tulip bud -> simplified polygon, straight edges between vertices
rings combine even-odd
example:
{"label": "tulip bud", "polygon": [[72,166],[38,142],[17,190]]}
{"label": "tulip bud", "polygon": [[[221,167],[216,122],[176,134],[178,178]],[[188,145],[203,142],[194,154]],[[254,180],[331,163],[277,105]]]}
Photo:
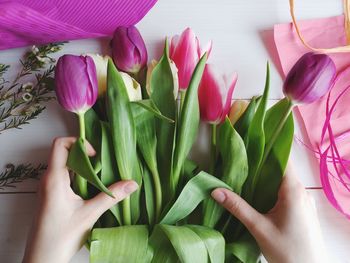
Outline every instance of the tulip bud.
{"label": "tulip bud", "polygon": [[[174,62],[170,60],[170,68],[172,73],[173,79],[174,94],[174,98],[176,99],[178,95],[179,86],[178,71],[176,66]],[[146,84],[146,89],[148,94],[150,95],[151,92],[150,87],[151,77],[153,70],[156,66],[158,63],[159,62],[153,59],[149,64],[147,69]]]}
{"label": "tulip bud", "polygon": [[61,106],[67,110],[78,114],[82,114],[84,113],[95,104],[98,92],[98,87],[96,69],[93,59],[88,56],[65,55],[59,58],[55,71],[55,88],[57,99]]}
{"label": "tulip bud", "polygon": [[237,81],[237,74],[235,73],[229,77],[216,74],[211,64],[207,64],[204,70],[202,80],[201,80],[198,93],[200,109],[201,119],[206,122],[214,124],[218,124],[224,121],[226,116],[230,110],[233,91]]}
{"label": "tulip bud", "polygon": [[245,111],[247,108],[249,104],[246,100],[236,100],[232,105],[230,110],[229,117],[230,120],[233,126],[236,123]]}
{"label": "tulip bud", "polygon": [[327,54],[318,54],[310,52],[303,55],[292,68],[288,74],[284,83],[283,90],[284,94],[295,103],[311,103],[319,99],[327,93],[333,85],[334,80],[336,73],[336,67],[332,59]]}
{"label": "tulip bud", "polygon": [[141,86],[140,85],[137,81],[126,73],[122,72],[120,72],[122,78],[126,87],[130,102],[131,101],[135,101],[142,100]]}
{"label": "tulip bud", "polygon": [[98,54],[86,54],[89,56],[93,59],[96,69],[98,84],[98,97],[101,97],[105,95],[107,88],[107,68],[109,56],[102,56]]}
{"label": "tulip bud", "polygon": [[194,70],[201,56],[206,52],[209,54],[211,50],[211,41],[207,44],[206,48],[202,49],[200,48],[200,44],[198,39],[190,28],[188,28],[179,36],[175,36],[171,38],[169,56],[174,62],[178,70],[179,86],[179,90],[185,90],[187,89]]}
{"label": "tulip bud", "polygon": [[116,29],[111,43],[112,46],[113,60],[117,68],[122,71],[133,74],[137,74],[142,68],[146,66],[147,62],[147,50],[145,44],[141,35],[135,26],[126,27],[122,26]]}

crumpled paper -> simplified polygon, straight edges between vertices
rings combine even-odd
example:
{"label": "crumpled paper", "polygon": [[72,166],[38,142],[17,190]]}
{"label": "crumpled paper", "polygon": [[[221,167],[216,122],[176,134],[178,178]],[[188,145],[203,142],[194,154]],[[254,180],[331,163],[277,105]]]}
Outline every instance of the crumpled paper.
{"label": "crumpled paper", "polygon": [[117,0],[109,1],[97,0],[95,1],[89,0],[9,0],[7,1],[0,1],[0,50],[34,44],[43,44],[53,42],[86,38],[96,38],[111,35],[117,26],[126,26],[133,25],[142,19],[158,0]]}
{"label": "crumpled paper", "polygon": [[[298,24],[305,40],[312,46],[316,48],[329,48],[346,45],[346,38],[344,26],[344,15],[336,17],[299,21]],[[310,51],[301,42],[297,35],[292,23],[280,24],[274,26],[274,38],[282,69],[284,78],[296,61],[305,53]],[[300,125],[304,127],[305,135],[305,143],[315,150],[325,148],[329,139],[325,138],[323,145],[320,146],[322,130],[326,116],[326,107],[327,95],[317,102],[307,105],[298,106],[295,110],[300,113],[301,121]],[[334,134],[337,140],[337,146],[341,156],[345,159],[350,160],[350,137],[348,133],[350,129],[350,91],[344,94],[339,101],[332,116],[331,123]],[[329,182],[336,202],[326,195],[333,206],[338,210],[350,218],[350,193],[339,181],[336,177],[336,172],[330,163]],[[336,83],[330,94],[330,104],[332,104],[337,96],[343,90],[350,84],[350,73],[348,74],[343,74]],[[337,67],[337,73],[350,66],[350,53],[339,53],[337,54],[330,54]],[[346,183],[350,185],[350,180],[346,179]],[[315,153],[316,158],[320,157]]]}

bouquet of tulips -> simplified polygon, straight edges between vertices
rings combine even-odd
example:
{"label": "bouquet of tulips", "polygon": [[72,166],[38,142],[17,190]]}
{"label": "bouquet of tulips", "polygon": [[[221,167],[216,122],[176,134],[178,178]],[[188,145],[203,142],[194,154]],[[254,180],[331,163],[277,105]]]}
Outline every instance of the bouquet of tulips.
{"label": "bouquet of tulips", "polygon": [[[140,188],[128,198],[105,213],[96,223],[87,242],[91,262],[256,262],[261,253],[254,239],[241,224],[211,199],[210,192],[218,187],[230,189],[243,197],[260,212],[266,212],[274,206],[278,190],[289,156],[293,138],[294,128],[291,110],[295,103],[315,101],[329,90],[335,74],[334,62],[326,55],[309,53],[300,59],[286,79],[284,87],[286,97],[267,110],[269,87],[269,67],[267,66],[265,88],[263,94],[246,103],[237,101],[231,106],[232,93],[236,84],[237,75],[219,77],[207,61],[211,48],[211,44],[204,50],[200,49],[199,41],[190,29],[171,39],[170,48],[166,39],[162,57],[157,61],[153,60],[147,68],[147,51],[141,35],[135,27],[121,27],[116,30],[111,45],[114,59],[93,54],[84,56],[65,55],[58,60],[55,77],[57,98],[62,107],[79,115],[80,137],[71,149],[67,165],[75,174],[72,187],[83,199],[89,199],[101,191],[112,196],[107,187],[120,180],[135,180]],[[212,127],[209,169],[205,170],[188,157],[197,136],[201,119]],[[85,139],[89,141],[97,153],[93,158],[87,155],[84,144]]]}

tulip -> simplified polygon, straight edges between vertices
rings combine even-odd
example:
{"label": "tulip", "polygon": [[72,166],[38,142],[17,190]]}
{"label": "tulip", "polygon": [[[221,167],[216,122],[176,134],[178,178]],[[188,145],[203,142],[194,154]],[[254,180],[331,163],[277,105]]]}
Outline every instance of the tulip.
{"label": "tulip", "polygon": [[93,59],[96,69],[98,84],[98,97],[101,97],[105,95],[106,94],[107,86],[107,68],[109,56],[102,56],[98,54],[86,54],[89,56]]}
{"label": "tulip", "polygon": [[224,121],[226,116],[230,110],[233,91],[237,81],[237,74],[235,73],[230,77],[218,75],[210,64],[207,64],[204,70],[202,79],[200,84],[198,93],[200,109],[201,119],[206,122],[214,124],[218,124]]}
{"label": "tulip", "polygon": [[[176,99],[178,95],[179,85],[178,72],[177,68],[175,64],[171,59],[170,61],[170,68],[172,73],[173,79],[174,97]],[[157,66],[158,62],[159,61],[153,60],[149,63],[149,64],[147,68],[146,83],[146,89],[148,94],[150,95],[151,93],[151,79],[152,73],[155,67]]]}
{"label": "tulip", "polygon": [[180,90],[186,90],[189,84],[192,75],[197,63],[202,55],[206,52],[209,54],[211,49],[212,44],[210,41],[207,45],[207,47],[202,50],[198,39],[190,28],[188,28],[179,36],[175,36],[171,38],[169,56],[174,61],[177,68],[178,69],[179,87]]}
{"label": "tulip", "polygon": [[98,92],[98,85],[95,65],[93,59],[88,56],[83,56],[65,55],[59,58],[55,71],[55,90],[58,101],[62,107],[69,111],[82,115],[95,104]]}
{"label": "tulip", "polygon": [[129,98],[130,101],[135,101],[142,100],[141,86],[140,85],[136,80],[126,73],[122,72],[120,72],[120,73],[125,85]]}
{"label": "tulip", "polygon": [[142,68],[146,66],[147,62],[147,52],[145,44],[141,35],[137,28],[134,26],[127,27],[121,26],[116,29],[111,43],[113,56],[113,60],[117,68],[122,71],[133,74],[137,74]]}
{"label": "tulip", "polygon": [[236,100],[232,105],[230,110],[229,117],[230,120],[233,126],[237,121],[238,121],[243,114],[247,108],[249,104],[246,100]]}
{"label": "tulip", "polygon": [[284,94],[295,103],[312,103],[325,95],[333,85],[336,73],[336,67],[332,59],[327,54],[318,54],[310,52],[303,55],[292,68],[288,74],[284,83],[283,90]]}

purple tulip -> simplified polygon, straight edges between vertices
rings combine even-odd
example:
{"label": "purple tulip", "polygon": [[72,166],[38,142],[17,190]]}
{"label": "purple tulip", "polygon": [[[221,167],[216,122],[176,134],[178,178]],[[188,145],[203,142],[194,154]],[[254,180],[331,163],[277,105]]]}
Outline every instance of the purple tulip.
{"label": "purple tulip", "polygon": [[135,26],[126,27],[122,26],[116,29],[111,43],[112,46],[113,60],[117,68],[122,71],[133,74],[137,74],[141,69],[147,65],[147,50],[141,34]]}
{"label": "purple tulip", "polygon": [[288,74],[284,83],[283,90],[284,94],[294,102],[297,103],[311,103],[319,99],[327,93],[333,85],[334,80],[336,73],[336,67],[332,59],[327,55],[310,52],[303,55],[292,68]]}
{"label": "purple tulip", "polygon": [[65,55],[59,58],[55,71],[55,88],[57,99],[61,106],[67,110],[78,114],[82,114],[84,113],[95,104],[98,93],[98,86],[96,68],[93,59],[88,56]]}

